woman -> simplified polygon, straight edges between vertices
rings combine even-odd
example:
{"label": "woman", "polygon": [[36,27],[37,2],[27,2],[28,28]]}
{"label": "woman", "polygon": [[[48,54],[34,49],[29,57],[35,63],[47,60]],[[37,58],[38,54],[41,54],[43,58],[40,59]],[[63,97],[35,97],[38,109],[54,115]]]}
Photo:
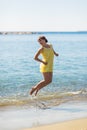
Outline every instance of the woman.
{"label": "woman", "polygon": [[[44,79],[37,84],[36,86],[32,87],[31,92],[30,90],[30,95],[32,95],[35,91],[35,96],[36,96],[38,91],[42,88],[46,86],[52,82],[53,67],[53,63],[54,55],[56,56],[60,55],[54,51],[52,45],[50,44],[48,44],[48,39],[47,41],[46,37],[42,36],[40,36],[38,40],[39,44],[40,42],[41,47],[36,54],[34,58],[35,60],[41,62],[40,68],[40,72],[43,74]],[[42,55],[43,59],[44,60],[42,60],[38,58],[40,54]]]}

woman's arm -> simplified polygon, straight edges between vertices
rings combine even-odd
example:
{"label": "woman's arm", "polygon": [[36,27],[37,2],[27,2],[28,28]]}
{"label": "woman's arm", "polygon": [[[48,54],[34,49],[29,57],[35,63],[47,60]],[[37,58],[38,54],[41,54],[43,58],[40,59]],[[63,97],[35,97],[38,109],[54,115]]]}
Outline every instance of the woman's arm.
{"label": "woman's arm", "polygon": [[53,50],[55,56],[59,56],[60,55]]}
{"label": "woman's arm", "polygon": [[59,54],[55,52],[53,48],[52,48],[55,56],[59,56]]}
{"label": "woman's arm", "polygon": [[37,53],[36,53],[34,58],[35,60],[44,64],[47,65],[47,62],[45,62],[38,58],[40,54],[43,50],[43,48],[40,48]]}
{"label": "woman's arm", "polygon": [[55,56],[59,56],[59,54],[55,52],[52,45],[51,45]]}

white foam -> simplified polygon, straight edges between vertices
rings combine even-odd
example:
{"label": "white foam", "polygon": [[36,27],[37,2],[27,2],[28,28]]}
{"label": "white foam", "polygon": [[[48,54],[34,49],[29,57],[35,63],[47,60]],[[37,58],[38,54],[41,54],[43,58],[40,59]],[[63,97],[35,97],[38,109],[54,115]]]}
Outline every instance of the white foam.
{"label": "white foam", "polygon": [[87,117],[87,101],[86,103],[72,102],[74,103],[68,102],[70,103],[66,103],[59,106],[47,109],[40,109],[36,107],[37,108],[27,108],[29,107],[24,108],[22,107],[21,109],[16,107],[17,108],[13,108],[5,109],[0,110],[0,129],[5,130],[19,130],[24,128],[28,128],[33,126],[37,126],[39,125],[52,123],[57,122],[73,119],[84,117]]}

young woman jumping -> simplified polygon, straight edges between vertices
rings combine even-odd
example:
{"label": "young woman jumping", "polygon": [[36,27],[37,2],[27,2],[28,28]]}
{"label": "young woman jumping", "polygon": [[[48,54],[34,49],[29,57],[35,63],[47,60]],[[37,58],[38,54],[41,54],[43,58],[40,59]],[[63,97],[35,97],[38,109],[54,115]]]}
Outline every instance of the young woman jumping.
{"label": "young woman jumping", "polygon": [[[59,54],[55,52],[51,44],[49,44],[47,39],[45,38],[47,37],[41,36],[40,36],[38,40],[39,44],[40,42],[41,47],[36,54],[34,58],[35,60],[41,62],[40,67],[40,71],[43,75],[43,78],[45,78],[36,85],[37,86],[32,87],[32,89],[30,91],[30,95],[32,95],[35,91],[35,97],[37,95],[38,91],[42,88],[46,86],[52,82],[53,68],[54,55],[57,56],[59,56]],[[40,54],[42,55],[43,59],[42,60],[38,58]]]}

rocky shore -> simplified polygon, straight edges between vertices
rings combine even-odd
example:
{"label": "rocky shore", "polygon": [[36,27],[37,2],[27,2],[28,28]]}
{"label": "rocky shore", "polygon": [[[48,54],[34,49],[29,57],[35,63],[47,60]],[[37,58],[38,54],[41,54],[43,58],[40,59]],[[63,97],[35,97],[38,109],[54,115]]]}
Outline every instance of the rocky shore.
{"label": "rocky shore", "polygon": [[28,31],[22,32],[24,31],[16,32],[9,32],[5,31],[7,32],[0,32],[0,35],[4,35],[13,34],[19,35],[28,34],[36,34],[36,32],[26,32]]}

